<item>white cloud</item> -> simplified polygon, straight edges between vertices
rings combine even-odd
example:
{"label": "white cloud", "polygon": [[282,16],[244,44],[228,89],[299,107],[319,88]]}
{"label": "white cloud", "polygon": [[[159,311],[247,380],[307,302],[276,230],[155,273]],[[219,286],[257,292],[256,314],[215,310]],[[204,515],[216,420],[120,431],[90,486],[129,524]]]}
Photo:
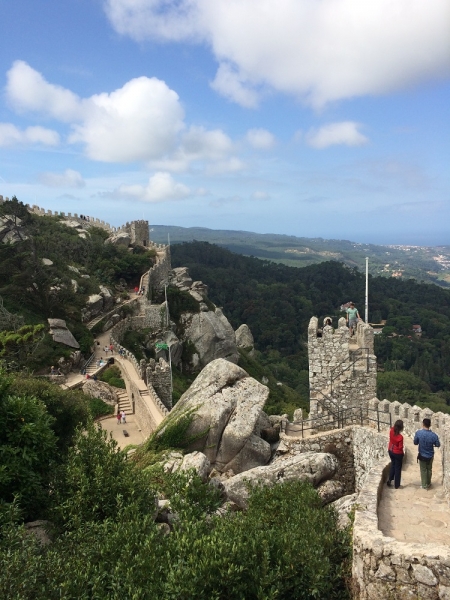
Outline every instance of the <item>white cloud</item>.
{"label": "white cloud", "polygon": [[206,175],[217,175],[229,173],[235,173],[243,170],[246,168],[246,164],[242,161],[236,157],[230,157],[228,160],[218,161],[210,165],[206,170]]}
{"label": "white cloud", "polygon": [[81,99],[70,91],[49,83],[36,71],[22,61],[16,61],[8,73],[6,92],[9,102],[19,110],[36,112],[59,121],[71,123],[72,133],[69,137],[69,143],[82,143],[89,158],[106,162],[127,162],[160,158],[175,147],[178,134],[184,127],[184,112],[181,106],[178,95],[163,82],[155,78],[140,77],[127,82],[123,87],[110,93],[97,94],[85,99]]}
{"label": "white cloud", "polygon": [[186,185],[176,182],[169,173],[161,172],[156,172],[149,180],[147,186],[137,185],[120,185],[111,195],[118,198],[131,199],[150,203],[163,202],[173,200],[177,200],[185,198],[191,195],[191,191]]}
{"label": "white cloud", "polygon": [[39,182],[46,186],[58,188],[60,187],[65,188],[81,188],[85,186],[85,181],[79,172],[71,169],[67,169],[62,173],[49,172],[41,173],[38,177]]}
{"label": "white cloud", "polygon": [[450,38],[448,34],[450,7],[448,0],[379,0],[372,2],[357,0],[282,0],[278,2],[270,0],[123,0],[104,0],[105,10],[115,30],[138,40],[151,38],[166,41],[190,40],[208,44],[220,65],[212,87],[227,97],[249,108],[257,104],[261,86],[296,95],[308,104],[319,107],[330,101],[362,95],[387,93],[415,83],[449,74],[450,68]]}
{"label": "white cloud", "polygon": [[63,122],[70,122],[83,118],[83,104],[80,98],[72,92],[62,87],[48,83],[39,73],[23,61],[18,60],[14,62],[7,74],[6,92],[9,103],[19,112],[36,112],[56,119]]}
{"label": "white cloud", "polygon": [[246,138],[249,144],[256,149],[266,150],[273,148],[276,142],[275,137],[268,131],[264,129],[252,129],[247,132]]}
{"label": "white cloud", "polygon": [[359,124],[350,121],[327,124],[317,130],[310,130],[306,136],[306,141],[308,145],[318,149],[322,149],[334,145],[360,146],[368,143],[368,138],[358,131]]}
{"label": "white cloud", "polygon": [[12,124],[8,123],[0,123],[0,146],[11,146],[19,144],[41,144],[49,146],[57,146],[59,143],[59,137],[58,132],[38,126],[29,127],[22,131]]}

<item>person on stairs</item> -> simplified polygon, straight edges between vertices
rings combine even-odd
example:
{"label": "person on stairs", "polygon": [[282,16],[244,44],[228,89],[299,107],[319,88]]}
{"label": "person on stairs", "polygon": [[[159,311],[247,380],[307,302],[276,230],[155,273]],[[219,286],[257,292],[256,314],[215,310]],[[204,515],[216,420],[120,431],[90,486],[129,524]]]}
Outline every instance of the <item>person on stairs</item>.
{"label": "person on stairs", "polygon": [[421,430],[416,431],[414,439],[414,444],[419,446],[417,459],[420,465],[421,485],[422,489],[429,489],[431,485],[432,467],[434,456],[434,447],[440,448],[439,436],[430,430],[431,425],[431,421],[429,418],[425,418],[422,422],[423,426]]}
{"label": "person on stairs", "polygon": [[400,489],[402,464],[404,455],[403,440],[403,435],[400,433],[403,431],[404,425],[402,420],[397,420],[392,428],[390,429],[388,450],[391,461],[390,471],[387,484],[390,488],[393,480],[395,489]]}

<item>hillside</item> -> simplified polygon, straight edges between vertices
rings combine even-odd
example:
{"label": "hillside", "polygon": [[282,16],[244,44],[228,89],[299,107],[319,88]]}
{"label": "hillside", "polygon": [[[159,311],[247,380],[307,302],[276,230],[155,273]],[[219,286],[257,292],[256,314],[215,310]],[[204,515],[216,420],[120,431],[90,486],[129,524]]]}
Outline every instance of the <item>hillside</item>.
{"label": "hillside", "polygon": [[189,228],[171,226],[153,225],[151,236],[155,241],[166,243],[169,235],[171,243],[178,243],[188,241],[205,241],[216,244],[237,253],[269,260],[290,266],[301,267],[333,260],[339,261],[351,267],[355,266],[361,270],[365,270],[365,257],[369,257],[369,270],[371,274],[385,277],[414,278],[419,281],[438,284],[444,287],[450,287],[450,246],[437,247],[363,244],[345,240],[328,240],[320,238],[310,238],[272,234],[260,234],[244,231],[215,230],[197,227]]}
{"label": "hillside", "polygon": [[[356,268],[351,269],[340,263],[330,261],[300,269],[237,254],[209,243],[195,242],[172,246],[172,266],[187,265],[193,278],[202,280],[208,285],[210,299],[222,308],[234,327],[246,322],[252,330],[260,362],[269,368],[279,381],[293,387],[304,399],[308,393],[308,361],[306,343],[307,326],[311,315],[317,315],[320,319],[330,314],[336,327],[341,304],[352,299],[363,313],[365,278]],[[433,408],[448,411],[450,398],[450,292],[435,285],[370,276],[370,322],[387,321],[382,335],[376,336],[375,345],[379,369],[378,382],[380,395],[389,399],[429,405]],[[424,331],[421,337],[414,336],[411,328],[419,323]]]}

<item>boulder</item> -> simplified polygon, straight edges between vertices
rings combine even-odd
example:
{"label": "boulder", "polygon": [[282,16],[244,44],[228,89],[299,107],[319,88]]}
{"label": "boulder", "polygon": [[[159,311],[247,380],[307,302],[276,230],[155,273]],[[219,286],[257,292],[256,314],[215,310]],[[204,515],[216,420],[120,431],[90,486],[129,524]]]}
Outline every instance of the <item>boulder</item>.
{"label": "boulder", "polygon": [[131,237],[129,233],[125,232],[121,232],[110,235],[105,241],[105,244],[109,243],[115,245],[128,247],[131,243]]}
{"label": "boulder", "polygon": [[42,258],[42,264],[45,266],[53,266],[53,261],[47,258]]}
{"label": "boulder", "polygon": [[188,471],[193,468],[197,474],[204,482],[207,480],[208,474],[210,470],[210,462],[206,456],[203,453],[196,451],[185,455],[181,464],[179,468],[180,471]]}
{"label": "boulder", "polygon": [[88,300],[86,303],[86,309],[89,315],[89,318],[93,318],[102,312],[103,308],[103,297],[98,294],[94,294],[89,296]]}
{"label": "boulder", "polygon": [[98,398],[111,405],[115,405],[118,401],[118,396],[114,389],[108,384],[104,382],[89,379],[83,384],[82,389],[83,393],[89,396],[94,398]]}
{"label": "boulder", "polygon": [[254,339],[250,329],[247,324],[243,324],[235,331],[236,339],[236,344],[238,347],[249,348],[254,346]]}
{"label": "boulder", "polygon": [[172,270],[172,281],[177,287],[181,288],[185,288],[189,289],[193,283],[188,271],[188,267],[177,267]]}
{"label": "boulder", "polygon": [[44,546],[51,543],[51,539],[48,532],[54,527],[51,522],[44,520],[36,520],[38,521],[29,522],[24,524],[25,532],[26,534],[35,536],[38,542]]}
{"label": "boulder", "polygon": [[222,472],[232,469],[236,472],[244,471],[254,466],[266,464],[270,458],[270,445],[257,437],[254,433],[268,395],[268,389],[251,377],[240,367],[223,359],[217,359],[208,364],[181,398],[170,413],[170,422],[191,413],[195,416],[187,431],[187,436],[199,436],[190,446],[190,451],[197,450],[204,453],[213,467]]}
{"label": "boulder", "polygon": [[343,496],[336,500],[331,504],[336,511],[338,515],[338,526],[340,529],[344,529],[350,524],[350,520],[349,515],[356,503],[359,494],[355,493],[349,495]]}
{"label": "boulder", "polygon": [[73,335],[68,329],[65,321],[61,319],[53,319],[49,318],[48,321],[50,328],[49,332],[55,342],[61,343],[68,346],[77,349],[81,348],[79,344]]}
{"label": "boulder", "polygon": [[342,497],[344,493],[344,487],[341,482],[332,480],[328,480],[321,484],[317,489],[317,491],[322,500],[323,505],[328,504]]}
{"label": "boulder", "polygon": [[330,454],[310,452],[306,452],[299,455],[278,458],[268,466],[260,466],[239,474],[223,482],[228,499],[245,510],[249,494],[249,487],[257,485],[270,486],[286,481],[297,480],[309,481],[315,488],[323,481],[330,478],[335,474],[338,464],[336,457]]}
{"label": "boulder", "polygon": [[100,296],[102,296],[103,300],[103,310],[106,311],[110,310],[114,307],[115,303],[115,301],[114,297],[111,292],[108,288],[104,286],[100,286]]}
{"label": "boulder", "polygon": [[219,358],[224,358],[234,363],[237,363],[239,356],[236,344],[234,331],[231,325],[220,309],[216,308],[215,311],[200,312],[194,314],[190,313],[183,315],[182,319],[185,330],[185,339],[190,341],[195,345],[201,366],[205,366],[212,361]]}

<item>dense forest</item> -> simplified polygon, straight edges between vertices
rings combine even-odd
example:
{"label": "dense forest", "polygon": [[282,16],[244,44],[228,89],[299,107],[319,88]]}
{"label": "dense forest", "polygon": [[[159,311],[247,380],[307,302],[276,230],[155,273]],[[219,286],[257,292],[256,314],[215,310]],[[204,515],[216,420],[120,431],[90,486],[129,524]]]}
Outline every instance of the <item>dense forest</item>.
{"label": "dense forest", "polygon": [[[209,287],[209,298],[223,309],[235,329],[242,323],[248,324],[254,336],[259,361],[270,369],[276,378],[296,390],[300,398],[305,399],[308,393],[308,362],[306,340],[308,321],[314,314],[320,319],[330,314],[336,327],[342,304],[352,300],[363,314],[365,286],[364,276],[356,269],[352,269],[334,261],[309,266],[300,269],[237,254],[205,242],[192,242],[172,246],[172,266],[188,266],[193,279],[203,280]],[[375,345],[379,368],[378,381],[380,397],[399,401],[427,405],[436,410],[449,411],[450,395],[450,291],[431,284],[420,284],[413,280],[402,281],[392,278],[370,277],[370,322],[387,321],[382,334],[376,336]],[[423,331],[422,337],[415,336],[411,328],[419,323]]]}

